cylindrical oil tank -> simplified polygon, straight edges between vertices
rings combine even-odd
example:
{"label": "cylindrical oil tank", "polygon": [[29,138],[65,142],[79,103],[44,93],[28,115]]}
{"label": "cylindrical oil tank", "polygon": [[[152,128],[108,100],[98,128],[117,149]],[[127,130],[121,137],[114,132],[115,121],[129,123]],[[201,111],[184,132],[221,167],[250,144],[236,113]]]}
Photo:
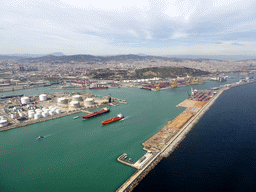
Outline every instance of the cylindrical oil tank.
{"label": "cylindrical oil tank", "polygon": [[3,127],[8,125],[8,121],[4,119],[3,119],[1,120],[0,121],[0,127]]}
{"label": "cylindrical oil tank", "polygon": [[26,107],[27,107],[28,110],[30,107],[33,107],[33,105],[29,104],[28,103]]}
{"label": "cylindrical oil tank", "polygon": [[19,112],[19,116],[21,117],[25,117],[25,114],[21,112]]}
{"label": "cylindrical oil tank", "polygon": [[36,114],[39,114],[41,116],[42,115],[42,111],[37,111]]}
{"label": "cylindrical oil tank", "polygon": [[56,108],[54,107],[50,110],[53,111],[55,112]]}
{"label": "cylindrical oil tank", "polygon": [[33,118],[35,114],[35,112],[33,111],[29,112],[28,113],[28,118]]}
{"label": "cylindrical oil tank", "polygon": [[68,99],[66,98],[58,98],[58,104],[63,104],[67,105],[68,103]]}
{"label": "cylindrical oil tank", "polygon": [[11,117],[12,119],[16,118],[16,113],[11,113]]}
{"label": "cylindrical oil tank", "polygon": [[26,96],[25,96],[21,98],[21,103],[24,104],[28,104],[30,102],[30,98]]}
{"label": "cylindrical oil tank", "polygon": [[56,109],[55,113],[56,111],[56,114],[61,114],[61,110],[60,109]]}
{"label": "cylindrical oil tank", "polygon": [[73,97],[72,95],[72,100],[75,101],[82,101],[82,96],[80,95],[74,95]]}
{"label": "cylindrical oil tank", "polygon": [[53,116],[55,114],[54,111],[49,111],[49,115]]}
{"label": "cylindrical oil tank", "polygon": [[47,95],[46,94],[43,94],[39,95],[39,100],[42,101],[46,101],[47,99]]}
{"label": "cylindrical oil tank", "polygon": [[43,111],[47,110],[47,108],[42,108],[42,112]]}
{"label": "cylindrical oil tank", "polygon": [[69,108],[71,108],[75,109],[80,107],[80,105],[78,101],[71,101],[69,104]]}
{"label": "cylindrical oil tank", "polygon": [[48,115],[48,113],[46,112],[42,112],[42,117],[47,117]]}
{"label": "cylindrical oil tank", "polygon": [[34,114],[34,119],[39,119],[41,116],[38,114]]}
{"label": "cylindrical oil tank", "polygon": [[83,103],[86,105],[94,105],[94,99],[90,98],[86,98],[85,102]]}

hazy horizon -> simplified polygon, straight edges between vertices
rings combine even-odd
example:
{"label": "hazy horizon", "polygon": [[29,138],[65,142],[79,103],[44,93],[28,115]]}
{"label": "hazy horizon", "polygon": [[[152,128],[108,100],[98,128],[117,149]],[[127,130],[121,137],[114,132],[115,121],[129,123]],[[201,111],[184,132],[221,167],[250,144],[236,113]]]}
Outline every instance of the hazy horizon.
{"label": "hazy horizon", "polygon": [[[231,60],[235,61],[246,60],[256,59],[256,55],[184,55],[149,55],[141,53],[138,53],[133,55],[146,56],[156,56],[173,58],[186,59],[203,59],[222,60]],[[82,55],[91,55],[93,54],[74,54],[68,55],[61,52],[52,52],[54,53],[40,54],[21,53],[7,54],[0,54],[0,59],[1,61],[1,56],[7,56],[26,57],[40,57],[50,55],[59,56],[63,56]],[[94,56],[103,56],[101,57],[108,56],[114,56],[123,55],[121,54],[112,54],[114,55],[92,55]],[[123,54],[126,55],[130,55],[128,54]]]}

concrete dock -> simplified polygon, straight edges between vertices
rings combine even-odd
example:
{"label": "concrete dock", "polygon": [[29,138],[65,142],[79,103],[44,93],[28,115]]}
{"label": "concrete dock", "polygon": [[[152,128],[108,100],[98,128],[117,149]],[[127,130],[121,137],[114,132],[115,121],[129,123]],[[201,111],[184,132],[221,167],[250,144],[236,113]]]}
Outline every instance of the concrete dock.
{"label": "concrete dock", "polygon": [[148,160],[143,163],[143,166],[140,167],[136,164],[132,165],[134,166],[138,169],[131,177],[127,179],[127,181],[116,190],[117,192],[132,191],[132,189],[136,187],[141,180],[145,177],[150,170],[154,168],[157,163],[163,158],[169,156],[170,154],[175,148],[184,138],[185,136],[193,127],[200,119],[210,107],[223,92],[225,90],[229,88],[223,88],[223,89],[219,91],[216,95],[209,100],[207,104],[202,107],[193,117],[189,119],[183,127],[165,144],[159,152],[152,153],[152,154]]}

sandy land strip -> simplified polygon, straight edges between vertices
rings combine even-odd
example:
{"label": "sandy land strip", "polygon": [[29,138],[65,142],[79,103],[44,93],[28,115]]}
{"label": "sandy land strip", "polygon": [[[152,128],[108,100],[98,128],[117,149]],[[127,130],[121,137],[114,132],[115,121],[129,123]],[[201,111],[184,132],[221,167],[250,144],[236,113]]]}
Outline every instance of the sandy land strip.
{"label": "sandy land strip", "polygon": [[126,191],[124,192],[132,191],[147,174],[148,172],[156,166],[158,162],[160,162],[162,158],[169,156],[170,154],[180,142],[184,139],[186,135],[200,119],[216,100],[222,93],[225,89],[223,89],[218,92],[203,108],[183,126],[177,134],[165,145],[161,151],[154,155],[154,157],[144,166],[141,170],[137,170],[131,177],[126,180],[126,182],[117,189],[117,192],[121,192]]}

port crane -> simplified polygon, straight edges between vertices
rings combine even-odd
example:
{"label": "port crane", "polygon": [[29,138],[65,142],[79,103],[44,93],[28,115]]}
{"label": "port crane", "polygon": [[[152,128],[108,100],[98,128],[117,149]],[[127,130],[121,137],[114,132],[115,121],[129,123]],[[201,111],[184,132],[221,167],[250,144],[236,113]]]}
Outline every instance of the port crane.
{"label": "port crane", "polygon": [[159,91],[160,89],[161,83],[161,79],[160,81],[156,86],[156,91]]}
{"label": "port crane", "polygon": [[177,86],[177,80],[175,79],[176,80],[171,83],[171,88],[176,88]]}
{"label": "port crane", "polygon": [[201,81],[201,83],[205,83],[205,78],[202,78]]}

